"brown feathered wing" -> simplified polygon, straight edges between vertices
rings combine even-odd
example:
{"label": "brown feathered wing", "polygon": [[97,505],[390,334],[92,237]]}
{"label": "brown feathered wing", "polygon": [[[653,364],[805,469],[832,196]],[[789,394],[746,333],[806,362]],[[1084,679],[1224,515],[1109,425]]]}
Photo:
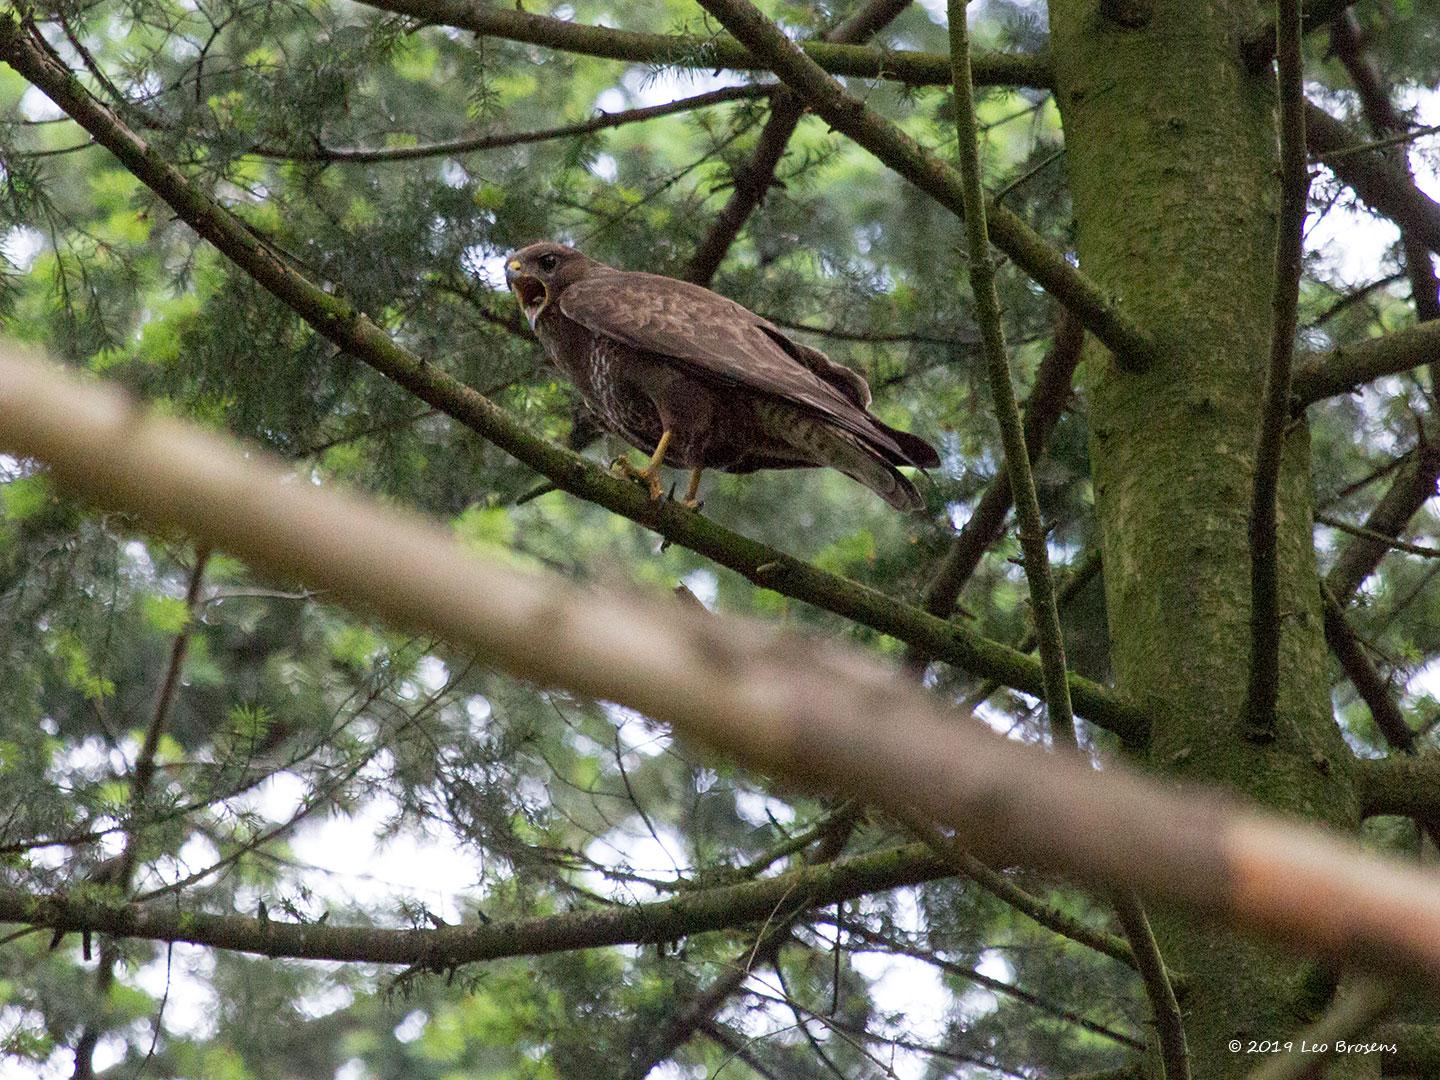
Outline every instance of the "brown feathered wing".
{"label": "brown feathered wing", "polygon": [[782,400],[845,430],[887,463],[931,467],[939,464],[938,454],[925,440],[890,427],[865,411],[871,395],[862,376],[828,359],[823,353],[793,341],[778,328],[737,303],[707,289],[671,278],[635,272],[611,271],[588,276],[565,289],[558,300],[561,313],[595,333],[611,337],[637,349],[686,365],[692,374],[711,381],[741,387]]}

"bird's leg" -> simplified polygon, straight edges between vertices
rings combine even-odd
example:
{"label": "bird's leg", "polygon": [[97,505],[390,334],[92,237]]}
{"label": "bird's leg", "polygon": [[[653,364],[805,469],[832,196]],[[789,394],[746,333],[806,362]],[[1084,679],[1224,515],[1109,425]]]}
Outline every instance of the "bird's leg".
{"label": "bird's leg", "polygon": [[701,504],[697,497],[704,467],[697,467],[692,470],[687,489],[682,505],[692,510],[700,508]]}
{"label": "bird's leg", "polygon": [[663,492],[659,477],[660,469],[667,449],[672,437],[672,432],[666,428],[662,433],[655,450],[646,466],[642,469],[637,469],[627,457],[618,458],[613,467],[625,476],[641,480],[647,484],[652,502],[660,502]]}

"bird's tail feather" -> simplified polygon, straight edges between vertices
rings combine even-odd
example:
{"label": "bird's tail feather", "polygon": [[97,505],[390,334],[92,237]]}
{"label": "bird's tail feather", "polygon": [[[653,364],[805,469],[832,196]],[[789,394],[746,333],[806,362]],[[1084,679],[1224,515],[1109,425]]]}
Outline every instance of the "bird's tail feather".
{"label": "bird's tail feather", "polygon": [[875,417],[870,415],[871,420],[899,446],[904,458],[895,464],[908,464],[922,468],[932,468],[940,466],[940,459],[938,452],[930,443],[916,435],[894,428]]}
{"label": "bird's tail feather", "polygon": [[873,491],[893,507],[902,510],[923,509],[924,499],[911,481],[899,472],[889,459],[890,454],[851,433],[792,409],[773,408],[756,410],[766,431],[812,464],[834,468]]}
{"label": "bird's tail feather", "polygon": [[823,432],[824,463],[834,468],[865,486],[885,500],[891,506],[901,510],[917,510],[924,507],[924,499],[913,483],[877,452],[848,434],[830,429]]}

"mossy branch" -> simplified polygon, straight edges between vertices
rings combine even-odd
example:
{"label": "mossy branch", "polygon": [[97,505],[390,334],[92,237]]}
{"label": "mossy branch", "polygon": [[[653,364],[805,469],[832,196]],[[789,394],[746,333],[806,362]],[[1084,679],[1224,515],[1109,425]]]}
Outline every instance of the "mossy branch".
{"label": "mossy branch", "polygon": [[[481,0],[360,0],[368,6],[412,18],[423,23],[450,26],[483,35],[578,54],[648,65],[759,71],[769,71],[769,62],[730,36],[647,33],[592,26],[529,13]],[[823,41],[810,41],[801,46],[813,60],[832,75],[891,80],[910,85],[941,85],[949,82],[948,58],[943,55],[891,50]],[[1048,88],[1051,80],[1045,56],[987,53],[975,58],[976,79],[983,84]]]}
{"label": "mossy branch", "polygon": [[[970,62],[966,0],[947,0],[960,174],[962,178],[969,272],[986,365],[1012,493],[1039,654],[1044,675],[1051,736],[1056,746],[1070,753],[1079,751],[1066,679],[1066,659],[1047,547],[1047,536],[1037,496],[1024,424],[1014,390],[989,244],[986,202],[981,180],[977,124]],[[1151,1006],[1166,1080],[1190,1080],[1189,1054],[1179,1006],[1139,896],[1125,887],[1114,893],[1114,906]]]}
{"label": "mossy branch", "polygon": [[1440,753],[1433,750],[1413,755],[1398,754],[1376,759],[1364,759],[1354,762],[1352,768],[1361,815],[1365,817],[1394,815],[1426,820],[1440,820]]}
{"label": "mossy branch", "polygon": [[182,942],[273,957],[420,966],[441,970],[475,962],[607,946],[669,942],[689,935],[762,923],[781,913],[798,912],[949,875],[950,869],[920,844],[910,844],[822,866],[802,868],[756,882],[690,891],[668,900],[559,915],[438,928],[394,929],[340,926],[215,914],[156,904],[107,904],[81,894],[37,894],[0,886],[0,922],[21,923],[69,932],[84,931],[155,941]]}
{"label": "mossy branch", "polygon": [[1292,366],[1303,253],[1303,231],[1310,181],[1306,151],[1301,0],[1277,0],[1276,38],[1281,192],[1274,265],[1270,353],[1261,412],[1249,525],[1251,566],[1250,659],[1244,725],[1247,738],[1262,742],[1275,738],[1281,628],[1278,545],[1279,483],[1285,444],[1291,421]]}
{"label": "mossy branch", "polygon": [[1064,648],[1047,549],[1047,535],[1036,492],[1023,421],[1014,389],[990,249],[987,207],[981,177],[965,0],[948,0],[948,13],[959,164],[968,258],[967,263],[989,384],[1004,454],[1004,467],[1010,482],[1044,681],[1045,697],[1052,737],[1057,744],[1073,749],[1076,745],[1073,713],[1068,689]]}

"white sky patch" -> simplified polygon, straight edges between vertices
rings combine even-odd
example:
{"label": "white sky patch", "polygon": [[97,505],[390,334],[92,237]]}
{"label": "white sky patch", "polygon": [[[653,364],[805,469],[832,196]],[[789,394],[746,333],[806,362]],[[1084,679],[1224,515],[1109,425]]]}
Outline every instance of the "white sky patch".
{"label": "white sky patch", "polygon": [[[1311,218],[1306,237],[1307,251],[1318,253],[1343,281],[1359,284],[1381,275],[1379,268],[1388,251],[1399,241],[1399,229],[1390,220],[1370,213],[1360,207],[1344,207],[1336,205],[1322,220]],[[1440,91],[1407,87],[1397,94],[1396,107],[1412,116],[1418,126],[1432,126],[1440,122]],[[1417,187],[1433,198],[1440,192],[1440,171],[1437,167],[1434,139],[1421,139],[1412,148],[1410,156]]]}
{"label": "white sky patch", "polygon": [[[850,961],[855,970],[872,982],[875,1000],[881,1009],[904,1017],[903,1032],[895,1032],[922,1042],[937,1043],[943,1038],[946,1016],[953,1002],[935,967],[915,958],[876,952],[858,952],[851,955]],[[894,892],[896,926],[906,934],[920,933],[924,927],[915,889],[907,888]],[[929,1063],[928,1056],[898,1050],[894,1059],[895,1073],[902,1080],[921,1080]]]}
{"label": "white sky patch", "polygon": [[43,235],[37,230],[27,226],[17,226],[10,229],[0,241],[0,249],[8,261],[18,270],[22,272],[28,271],[45,244]]}
{"label": "white sky patch", "polygon": [[[657,822],[653,836],[637,815],[632,817],[624,829],[613,829],[586,845],[585,856],[606,865],[627,868],[639,875],[661,879],[673,879],[689,868],[681,837],[670,828]],[[587,887],[614,897],[640,901],[656,899],[658,892],[641,882],[614,882],[598,873],[581,874]]]}
{"label": "white sky patch", "polygon": [[389,798],[376,798],[365,802],[353,816],[332,816],[322,820],[312,819],[299,826],[291,847],[298,862],[324,872],[324,876],[305,875],[319,902],[354,903],[382,914],[401,898],[424,905],[426,909],[450,923],[469,916],[471,905],[462,901],[473,897],[482,869],[474,852],[446,837],[436,839],[418,828],[405,829],[400,835],[380,842],[375,836],[398,809]]}
{"label": "white sky patch", "polygon": [[18,108],[24,118],[33,122],[55,120],[66,114],[35,86],[31,86],[22,94]]}
{"label": "white sky patch", "polygon": [[453,189],[464,188],[469,181],[469,172],[457,161],[446,161],[440,169],[440,180],[447,186]]}
{"label": "white sky patch", "polygon": [[792,807],[780,800],[760,792],[738,789],[734,793],[737,814],[744,820],[758,828],[770,824],[771,818],[782,824],[791,824],[795,819],[795,812]]}
{"label": "white sky patch", "polygon": [[1310,217],[1306,232],[1306,250],[1321,255],[1327,266],[1344,281],[1358,284],[1378,275],[1378,268],[1399,237],[1399,229],[1387,219],[1376,218],[1361,208],[1335,205],[1321,218]]}
{"label": "white sky patch", "polygon": [[318,1019],[347,1007],[355,1001],[354,991],[350,987],[340,983],[332,983],[327,986],[303,995],[296,1002],[296,1008],[300,1014],[310,1019]]}
{"label": "white sky patch", "polygon": [[0,1057],[0,1080],[67,1080],[72,1075],[73,1065],[73,1053],[67,1048],[53,1052],[48,1059],[39,1065],[9,1057]]}
{"label": "white sky patch", "polygon": [[472,733],[478,736],[483,736],[487,732],[493,716],[493,708],[489,700],[481,695],[473,695],[465,701],[465,709]]}
{"label": "white sky patch", "polygon": [[596,156],[589,168],[594,175],[607,182],[614,182],[618,176],[618,163],[615,157],[607,153],[603,153]]}
{"label": "white sky patch", "polygon": [[727,87],[747,84],[751,81],[744,73],[727,70],[717,72],[704,70],[668,68],[658,73],[646,70],[632,70],[623,77],[622,84],[629,92],[636,108],[670,103],[679,99]]}
{"label": "white sky patch", "polygon": [[421,687],[427,694],[434,694],[440,691],[446,684],[450,677],[447,666],[438,658],[432,655],[428,655],[420,659],[416,666],[415,677]]}
{"label": "white sky patch", "polygon": [[593,107],[597,112],[613,113],[625,110],[628,104],[626,96],[620,89],[612,87],[601,92],[596,99]]}
{"label": "white sky patch", "polygon": [[1440,698],[1440,657],[1431,660],[1416,671],[1407,681],[1405,689],[1406,696],[1412,696],[1422,694]]}
{"label": "white sky patch", "polygon": [[501,290],[505,289],[505,253],[490,253],[481,245],[472,245],[463,252],[461,258],[461,268],[466,272],[476,277],[484,284],[492,289]]}
{"label": "white sky patch", "polygon": [[403,1044],[408,1044],[422,1035],[429,1018],[427,1013],[423,1010],[414,1010],[405,1016],[393,1030],[394,1037]]}
{"label": "white sky patch", "polygon": [[708,609],[714,610],[718,597],[718,577],[711,571],[704,569],[698,569],[686,575],[682,580],[684,584],[699,601]]}
{"label": "white sky patch", "polygon": [[96,1073],[102,1074],[121,1062],[124,1058],[128,1041],[121,1035],[112,1033],[101,1037],[96,1045],[91,1059]]}
{"label": "white sky patch", "polygon": [[[157,1001],[166,998],[162,1022],[166,1032],[188,1038],[203,1039],[212,1036],[217,1029],[218,999],[211,984],[216,959],[210,949],[177,942],[172,948],[168,969],[165,949],[161,949],[154,960],[140,968],[133,977],[133,983]],[[169,993],[166,999],[167,979]]]}
{"label": "white sky patch", "polygon": [[608,719],[615,724],[623,754],[638,753],[650,758],[665,752],[671,743],[671,738],[667,731],[634,710],[611,703],[603,703],[601,707]]}

